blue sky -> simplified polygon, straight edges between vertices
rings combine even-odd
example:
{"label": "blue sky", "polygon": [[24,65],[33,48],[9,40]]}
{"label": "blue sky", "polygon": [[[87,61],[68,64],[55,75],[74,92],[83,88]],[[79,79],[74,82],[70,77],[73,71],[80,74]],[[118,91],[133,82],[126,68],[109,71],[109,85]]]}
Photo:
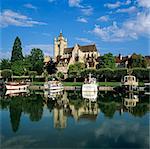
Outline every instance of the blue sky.
{"label": "blue sky", "polygon": [[68,40],[68,47],[73,46],[77,43],[81,45],[85,45],[95,43],[101,55],[102,54],[110,52],[117,56],[120,52],[123,56],[124,55],[132,54],[134,52],[146,55],[150,54],[149,50],[150,20],[150,15],[149,11],[150,5],[150,0],[83,0],[1,0],[0,26],[1,30],[1,37],[0,52],[1,58],[6,58],[10,57],[10,55],[15,37],[19,36],[22,42],[23,51],[24,55],[29,53],[32,48],[37,47],[42,49],[45,55],[53,56],[53,39],[58,36],[60,31],[62,30],[63,34]]}

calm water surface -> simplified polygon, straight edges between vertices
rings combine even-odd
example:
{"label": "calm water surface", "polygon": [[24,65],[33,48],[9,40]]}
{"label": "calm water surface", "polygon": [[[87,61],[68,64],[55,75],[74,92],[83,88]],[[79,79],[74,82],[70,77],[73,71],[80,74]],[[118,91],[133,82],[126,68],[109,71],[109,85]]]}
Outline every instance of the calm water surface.
{"label": "calm water surface", "polygon": [[98,95],[86,93],[83,94],[79,91],[69,91],[57,94],[58,95],[46,92],[32,92],[19,94],[18,96],[13,96],[8,94],[2,97],[0,102],[1,118],[0,122],[1,124],[1,148],[75,148],[149,148],[149,114],[150,107],[149,100],[149,96],[142,94],[129,93],[123,94],[112,92],[99,92]]}

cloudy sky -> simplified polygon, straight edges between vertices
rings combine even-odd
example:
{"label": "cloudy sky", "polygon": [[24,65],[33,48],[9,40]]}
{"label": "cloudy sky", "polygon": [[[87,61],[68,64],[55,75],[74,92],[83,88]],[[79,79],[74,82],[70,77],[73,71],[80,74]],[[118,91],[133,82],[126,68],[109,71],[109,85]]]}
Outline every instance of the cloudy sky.
{"label": "cloudy sky", "polygon": [[150,5],[150,0],[1,0],[0,25],[1,31],[1,35],[0,54],[2,58],[9,57],[15,37],[19,36],[22,42],[23,52],[24,54],[28,54],[31,48],[37,47],[42,49],[46,55],[53,55],[53,39],[58,36],[60,31],[62,30],[63,34],[68,40],[68,45],[73,46],[77,43],[81,45],[85,45],[95,43],[101,55],[102,54],[110,52],[116,55],[120,53],[123,55],[132,54],[133,52],[140,53],[144,55],[150,54],[149,50],[149,46],[150,24],[150,15],[149,11]]}

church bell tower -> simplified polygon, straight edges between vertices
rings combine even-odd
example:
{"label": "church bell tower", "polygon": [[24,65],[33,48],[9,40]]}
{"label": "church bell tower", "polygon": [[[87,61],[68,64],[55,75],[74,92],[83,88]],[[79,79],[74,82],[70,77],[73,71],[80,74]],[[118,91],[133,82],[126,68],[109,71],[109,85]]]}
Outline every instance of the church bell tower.
{"label": "church bell tower", "polygon": [[64,48],[67,48],[67,39],[64,38],[62,34],[62,32],[60,32],[60,36],[59,34],[58,38],[54,38],[54,60],[57,61],[57,56],[63,56],[64,54]]}

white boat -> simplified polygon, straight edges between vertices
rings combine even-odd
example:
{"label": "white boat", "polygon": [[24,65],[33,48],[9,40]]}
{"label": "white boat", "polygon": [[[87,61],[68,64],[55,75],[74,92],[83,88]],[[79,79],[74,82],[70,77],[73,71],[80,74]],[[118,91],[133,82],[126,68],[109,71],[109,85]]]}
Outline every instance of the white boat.
{"label": "white boat", "polygon": [[24,90],[28,88],[30,86],[28,84],[24,83],[10,82],[8,83],[6,83],[6,89],[9,90],[22,90],[23,89]]}
{"label": "white boat", "polygon": [[138,88],[139,83],[138,82],[135,76],[129,74],[129,75],[124,76],[123,80],[121,82],[123,87],[124,85],[126,88],[127,89],[130,91],[137,90]]}
{"label": "white boat", "polygon": [[145,88],[144,86],[145,93],[146,95],[150,95],[150,83],[144,83]]}
{"label": "white boat", "polygon": [[56,90],[59,91],[60,89],[60,91],[64,89],[63,84],[61,82],[57,81],[47,81],[49,82],[45,82],[44,87],[46,89],[52,90]]}
{"label": "white boat", "polygon": [[83,85],[82,86],[82,92],[97,92],[98,90],[98,86],[96,82],[96,78],[92,78],[91,75],[92,74],[89,74],[89,78],[87,79],[85,79],[85,81]]}

